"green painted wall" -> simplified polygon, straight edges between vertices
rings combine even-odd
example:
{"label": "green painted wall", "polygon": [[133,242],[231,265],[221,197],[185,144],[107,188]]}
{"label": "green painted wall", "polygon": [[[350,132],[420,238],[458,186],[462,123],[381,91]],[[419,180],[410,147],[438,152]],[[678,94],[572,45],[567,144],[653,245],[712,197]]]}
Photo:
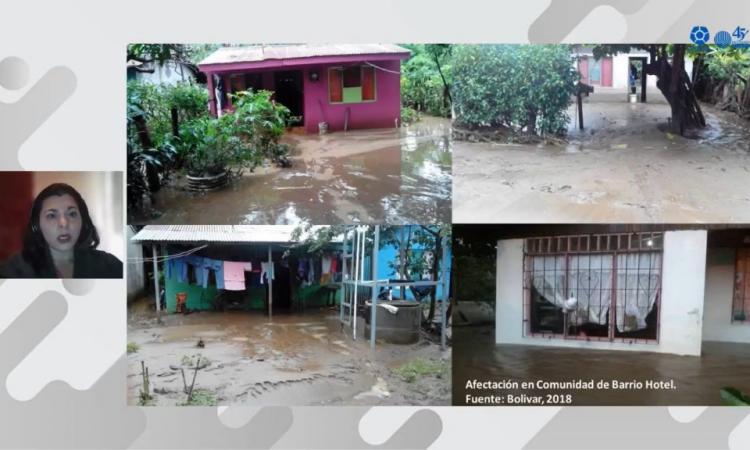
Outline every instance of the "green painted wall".
{"label": "green painted wall", "polygon": [[[188,293],[186,305],[188,309],[197,310],[213,310],[212,301],[221,291],[210,285],[206,288],[173,279],[167,279],[165,289],[167,312],[172,313],[176,311],[176,293],[183,292]],[[293,295],[293,307],[317,307],[326,306],[328,297],[330,291],[318,285],[299,287]],[[245,292],[248,297],[246,309],[251,310],[263,310],[265,306],[266,290],[265,286],[248,286]],[[334,301],[337,306],[340,301],[341,289],[334,294]]]}

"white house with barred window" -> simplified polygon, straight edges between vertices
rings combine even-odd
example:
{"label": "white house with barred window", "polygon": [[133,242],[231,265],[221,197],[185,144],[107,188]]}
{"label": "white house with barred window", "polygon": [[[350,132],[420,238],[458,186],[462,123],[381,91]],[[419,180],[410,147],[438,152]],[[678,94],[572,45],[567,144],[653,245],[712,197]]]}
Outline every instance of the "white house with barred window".
{"label": "white house with barred window", "polygon": [[631,350],[700,356],[702,341],[750,343],[750,229],[678,229],[671,231],[645,231],[630,233],[587,234],[500,240],[497,245],[496,343],[618,350]]}

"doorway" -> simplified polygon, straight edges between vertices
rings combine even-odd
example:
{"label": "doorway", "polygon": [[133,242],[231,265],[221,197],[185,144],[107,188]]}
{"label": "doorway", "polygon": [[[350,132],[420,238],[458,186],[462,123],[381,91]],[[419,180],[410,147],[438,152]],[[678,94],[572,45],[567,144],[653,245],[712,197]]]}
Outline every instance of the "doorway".
{"label": "doorway", "polygon": [[274,73],[274,80],[275,92],[274,96],[276,101],[287,107],[290,111],[292,118],[290,125],[301,125],[303,122],[304,107],[303,106],[303,86],[302,71],[297,70],[295,71],[282,71]]}

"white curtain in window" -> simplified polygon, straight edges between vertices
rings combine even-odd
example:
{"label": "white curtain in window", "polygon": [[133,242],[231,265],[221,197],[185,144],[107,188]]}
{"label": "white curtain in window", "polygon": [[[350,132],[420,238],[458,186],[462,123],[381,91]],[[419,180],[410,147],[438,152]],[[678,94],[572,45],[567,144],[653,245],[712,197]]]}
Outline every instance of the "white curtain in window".
{"label": "white curtain in window", "polygon": [[[568,314],[568,323],[572,325],[581,325],[588,323],[603,325],[607,324],[611,302],[613,285],[613,255],[608,254],[600,255],[571,255],[566,264],[566,256],[534,256],[531,261],[532,285],[539,295]],[[661,255],[657,253],[635,253],[617,255],[617,293],[616,324],[619,332],[627,332],[641,330],[647,328],[646,317],[653,308],[658,290]]]}
{"label": "white curtain in window", "polygon": [[562,256],[541,256],[532,258],[532,285],[544,299],[558,307],[568,314],[568,324],[582,325],[586,323],[593,323],[603,325],[607,323],[611,299],[612,275],[612,255],[574,255],[569,258],[569,266],[566,272],[566,258]]}
{"label": "white curtain in window", "polygon": [[647,328],[646,318],[653,308],[659,289],[659,276],[661,264],[661,253],[635,253],[633,254],[619,254],[617,260],[617,271],[618,275],[617,286],[617,298],[616,323],[618,332],[627,332],[641,330]]}

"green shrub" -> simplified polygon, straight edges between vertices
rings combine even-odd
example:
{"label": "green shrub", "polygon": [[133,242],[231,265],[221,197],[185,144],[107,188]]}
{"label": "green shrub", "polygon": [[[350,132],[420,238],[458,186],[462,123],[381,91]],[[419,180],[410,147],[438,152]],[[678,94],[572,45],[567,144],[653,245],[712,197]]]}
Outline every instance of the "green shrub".
{"label": "green shrub", "polygon": [[564,45],[461,45],[453,50],[453,87],[452,91],[457,125],[471,129],[503,127],[515,132],[524,132],[535,135],[556,134],[564,133],[567,127],[568,117],[566,111],[571,102],[579,76],[572,62],[569,47]]}
{"label": "green shrub", "polygon": [[139,349],[140,348],[138,344],[133,342],[128,342],[127,345],[127,354],[129,354],[136,353]]}
{"label": "green shrub", "polygon": [[410,107],[401,107],[401,123],[404,125],[408,125],[419,121],[420,119],[419,112],[414,109]]}
{"label": "green shrub", "polygon": [[[128,104],[128,117],[132,117],[135,113],[143,115],[148,125],[149,132],[155,148],[159,148],[173,137],[171,113],[172,108],[176,108],[179,122],[181,123],[195,118],[208,116],[208,92],[204,87],[188,82],[183,82],[172,85],[162,85],[133,80],[128,82],[127,88]],[[128,135],[131,141],[137,145],[134,134],[136,130],[129,126]]]}
{"label": "green shrub", "polygon": [[181,126],[178,146],[180,155],[186,162],[188,174],[196,177],[217,175],[224,172],[230,164],[238,162],[245,149],[245,145],[238,135],[233,119],[230,115],[225,115],[220,118],[204,117],[198,118],[186,123]]}
{"label": "green shrub", "polygon": [[291,116],[289,109],[281,104],[271,100],[273,93],[265,90],[255,91],[249,90],[236,93],[233,97],[234,113],[238,128],[244,135],[252,141],[254,147],[265,156],[271,155],[280,138],[285,131]]}

